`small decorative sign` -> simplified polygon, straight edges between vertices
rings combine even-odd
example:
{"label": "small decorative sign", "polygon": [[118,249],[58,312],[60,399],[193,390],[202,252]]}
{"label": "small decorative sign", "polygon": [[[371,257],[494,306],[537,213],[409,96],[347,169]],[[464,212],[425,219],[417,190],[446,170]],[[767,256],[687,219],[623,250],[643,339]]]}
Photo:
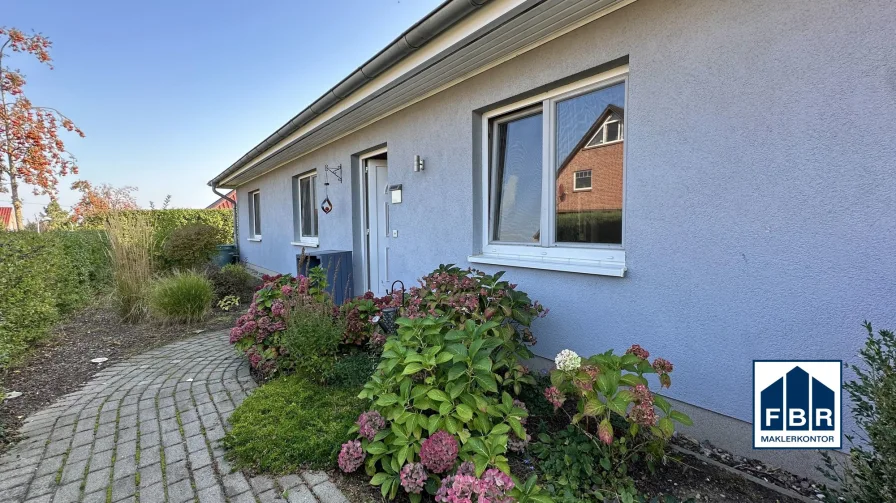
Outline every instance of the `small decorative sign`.
{"label": "small decorative sign", "polygon": [[330,213],[333,209],[333,205],[329,198],[330,197],[326,197],[321,204],[321,210],[326,214]]}

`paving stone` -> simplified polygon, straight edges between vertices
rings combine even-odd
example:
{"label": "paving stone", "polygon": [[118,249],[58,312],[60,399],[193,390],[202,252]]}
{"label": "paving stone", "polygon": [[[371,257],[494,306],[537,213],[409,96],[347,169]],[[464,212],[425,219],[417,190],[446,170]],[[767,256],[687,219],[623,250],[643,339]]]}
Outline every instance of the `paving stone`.
{"label": "paving stone", "polygon": [[134,477],[124,477],[113,482],[112,491],[112,501],[117,502],[135,495],[136,490],[135,479]]}
{"label": "paving stone", "polygon": [[321,471],[307,470],[302,473],[302,477],[304,478],[308,485],[313,487],[319,484],[328,480],[326,473]]}
{"label": "paving stone", "polygon": [[70,482],[81,480],[87,467],[87,459],[81,461],[77,461],[72,463],[67,463],[63,469],[61,483],[66,484]]}
{"label": "paving stone", "polygon": [[195,494],[191,486],[189,479],[185,479],[173,484],[168,484],[167,490],[169,503],[182,503],[189,500],[194,500]]}
{"label": "paving stone", "polygon": [[245,477],[242,473],[236,472],[238,473],[232,473],[224,476],[222,480],[225,492],[229,498],[251,490],[250,489],[250,485]]}
{"label": "paving stone", "polygon": [[170,484],[184,479],[188,479],[189,475],[189,471],[185,461],[180,461],[166,465],[164,473],[168,484]]}
{"label": "paving stone", "polygon": [[322,503],[348,503],[348,501],[338,488],[330,480],[316,485],[312,489],[315,495],[319,498]]}
{"label": "paving stone", "polygon": [[197,469],[211,465],[212,461],[207,449],[203,450],[189,453],[188,458],[193,469]]}
{"label": "paving stone", "polygon": [[271,478],[264,476],[257,476],[249,478],[249,482],[253,489],[258,495],[264,492],[275,488],[274,482]]}
{"label": "paving stone", "polygon": [[289,503],[316,503],[317,501],[312,492],[306,485],[300,485],[287,490],[287,499]]}
{"label": "paving stone", "polygon": [[304,483],[302,479],[298,475],[292,474],[287,476],[279,477],[277,481],[280,487],[284,490],[288,490]]}
{"label": "paving stone", "polygon": [[144,487],[142,478],[141,477],[140,496],[140,503],[163,503],[165,500],[165,487],[160,481]]}
{"label": "paving stone", "polygon": [[36,478],[32,480],[28,488],[27,498],[32,498],[43,495],[52,493],[58,487],[55,480],[56,478],[56,474],[48,474]]}
{"label": "paving stone", "polygon": [[108,486],[110,482],[111,468],[103,468],[99,470],[90,472],[87,476],[84,491],[85,493],[89,493],[101,490]]}
{"label": "paving stone", "polygon": [[256,503],[257,501],[254,495],[250,492],[246,492],[239,495],[230,498],[230,503]]}
{"label": "paving stone", "polygon": [[214,471],[210,465],[197,470],[195,467],[191,466],[196,489],[201,490],[214,485],[219,485]]}
{"label": "paving stone", "polygon": [[216,484],[215,485],[208,487],[204,489],[199,489],[198,495],[200,503],[219,503],[225,501],[223,493],[220,486]]}
{"label": "paving stone", "polygon": [[[54,493],[53,503],[71,503],[77,501],[80,495],[80,481],[75,481],[61,487]],[[0,498],[3,501],[14,501],[14,499],[6,499]]]}
{"label": "paving stone", "polygon": [[140,487],[149,486],[162,481],[162,472],[161,467],[158,463],[142,467],[139,469],[140,479]]}

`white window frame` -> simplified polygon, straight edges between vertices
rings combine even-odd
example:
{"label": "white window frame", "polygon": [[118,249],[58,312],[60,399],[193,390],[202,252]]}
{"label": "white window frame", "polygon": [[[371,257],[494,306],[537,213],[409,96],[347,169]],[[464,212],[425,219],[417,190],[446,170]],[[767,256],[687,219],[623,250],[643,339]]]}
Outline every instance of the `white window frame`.
{"label": "white window frame", "polygon": [[[573,172],[573,192],[591,191],[593,186],[593,169],[588,169],[586,170],[579,170]],[[589,178],[589,185],[586,187],[578,187],[577,184],[578,177],[577,176],[578,173],[583,173],[585,172],[589,173],[588,180]]]}
{"label": "white window frame", "polygon": [[[556,222],[556,210],[554,198],[556,193],[556,144],[555,119],[557,102],[620,83],[625,84],[625,101],[628,108],[628,66],[625,65],[574,83],[568,84],[514,103],[491,110],[482,115],[481,195],[481,251],[467,259],[474,263],[542,269],[622,277],[626,271],[625,258],[625,160],[627,156],[623,153],[623,244],[558,243],[554,241]],[[540,242],[530,244],[497,242],[492,240],[492,176],[490,130],[499,118],[540,104],[542,108],[543,130],[542,167],[542,201]]]}
{"label": "white window frame", "polygon": [[249,231],[248,241],[262,241],[262,235],[256,231],[256,213],[258,213],[259,224],[261,221],[261,213],[260,190],[249,191],[248,193]]}
{"label": "white window frame", "polygon": [[[318,236],[304,236],[302,233],[302,219],[301,184],[302,180],[315,177],[315,193],[316,195],[317,170],[312,170],[292,178],[293,203],[293,211],[294,239],[291,244],[296,246],[309,247],[319,247],[320,221],[318,220],[317,230]],[[317,201],[314,201],[312,206],[317,207]]]}

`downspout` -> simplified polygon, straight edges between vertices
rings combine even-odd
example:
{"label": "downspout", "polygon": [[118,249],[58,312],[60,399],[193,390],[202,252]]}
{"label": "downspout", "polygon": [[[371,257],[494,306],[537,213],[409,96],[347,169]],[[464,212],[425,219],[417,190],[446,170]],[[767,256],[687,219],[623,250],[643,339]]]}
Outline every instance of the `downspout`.
{"label": "downspout", "polygon": [[239,219],[238,215],[237,200],[231,199],[225,194],[220,193],[217,189],[217,183],[213,182],[211,185],[212,191],[221,198],[232,203],[233,204],[234,232],[234,243],[238,257],[239,255],[239,246],[238,231]]}

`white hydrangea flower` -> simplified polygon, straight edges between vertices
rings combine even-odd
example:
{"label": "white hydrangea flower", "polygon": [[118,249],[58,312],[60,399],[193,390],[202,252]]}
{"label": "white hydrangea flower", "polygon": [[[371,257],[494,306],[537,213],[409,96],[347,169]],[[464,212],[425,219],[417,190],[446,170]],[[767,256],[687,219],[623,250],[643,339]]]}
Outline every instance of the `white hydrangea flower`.
{"label": "white hydrangea flower", "polygon": [[562,371],[574,371],[580,368],[582,359],[578,354],[570,350],[564,349],[555,357],[555,363],[557,368]]}

